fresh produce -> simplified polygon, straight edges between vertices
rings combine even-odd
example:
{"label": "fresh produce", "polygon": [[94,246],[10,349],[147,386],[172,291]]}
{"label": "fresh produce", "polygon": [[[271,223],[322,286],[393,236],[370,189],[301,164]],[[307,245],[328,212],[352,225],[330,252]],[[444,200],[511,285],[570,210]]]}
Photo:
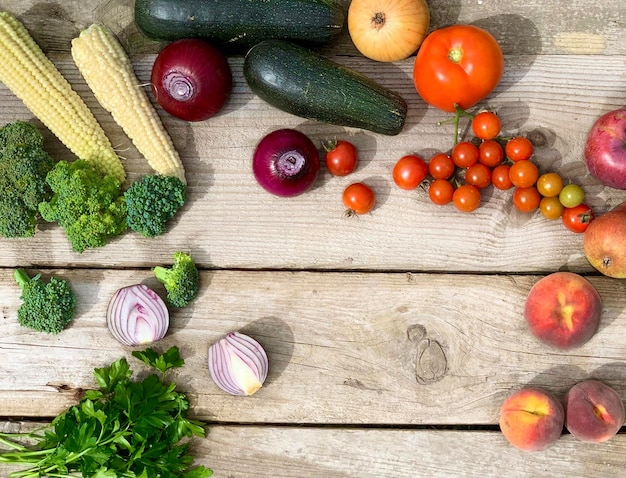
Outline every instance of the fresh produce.
{"label": "fresh produce", "polygon": [[501,129],[501,120],[495,112],[483,110],[476,114],[473,118],[471,124],[472,131],[477,138],[484,141],[495,139],[499,134]]}
{"label": "fresh produce", "polygon": [[453,199],[454,191],[454,187],[451,182],[446,179],[440,178],[433,180],[430,184],[428,188],[428,192],[430,200],[435,204],[439,205],[443,205],[451,203]]}
{"label": "fresh produce", "polygon": [[169,326],[169,312],[164,302],[157,293],[144,284],[135,284],[117,289],[109,301],[106,316],[107,327],[113,337],[122,344],[130,347],[149,344],[161,340],[167,333]]}
{"label": "fresh produce", "polygon": [[510,139],[506,142],[505,151],[506,156],[512,161],[515,162],[526,160],[530,160],[534,151],[534,147],[528,138],[521,136],[517,136]]}
{"label": "fresh produce", "polygon": [[93,24],[81,31],[79,36],[72,40],[71,53],[76,65],[100,104],[108,111],[132,141],[137,149],[157,173],[170,176],[177,176],[181,181],[186,182],[184,167],[169,135],[165,129],[156,110],[150,101],[145,90],[141,88],[128,55],[111,30],[102,24]]}
{"label": "fresh produce", "polygon": [[17,121],[0,128],[0,196],[0,235],[10,238],[23,237],[30,237],[35,234],[36,222],[39,215],[38,209],[39,203],[50,197],[51,191],[46,181],[46,175],[54,167],[54,161],[51,157],[43,148],[43,136],[37,127],[22,121]]}
{"label": "fresh produce", "polygon": [[412,154],[401,157],[394,165],[392,172],[392,176],[395,184],[400,188],[406,190],[412,190],[417,188],[424,181],[428,174],[428,166],[422,157]]}
{"label": "fresh produce", "polygon": [[21,289],[21,297],[22,303],[17,312],[18,323],[23,326],[41,332],[52,334],[58,334],[69,325],[75,314],[76,296],[68,281],[52,276],[47,283],[42,279],[40,273],[31,278],[24,269],[19,268],[14,271],[14,277]]}
{"label": "fresh produce", "polygon": [[583,235],[583,247],[586,258],[592,266],[604,275],[615,278],[626,278],[626,202],[594,219],[586,228]]}
{"label": "fresh produce", "polygon": [[453,191],[452,201],[457,210],[464,212],[472,212],[480,206],[481,200],[481,194],[479,188],[470,184],[462,184]]}
{"label": "fresh produce", "polygon": [[108,241],[128,230],[126,204],[119,181],[113,176],[104,176],[89,162],[82,160],[76,160],[71,162],[59,161],[47,175],[46,180],[54,194],[50,199],[39,204],[39,212],[45,221],[58,223],[63,229],[74,251],[83,253],[85,249],[103,247]]}
{"label": "fresh produce", "polygon": [[187,199],[187,186],[177,176],[147,175],[133,182],[124,193],[127,211],[127,223],[130,229],[146,237],[154,237],[166,233],[168,223],[184,205]]}
{"label": "fresh produce", "polygon": [[375,207],[376,197],[374,192],[371,187],[361,182],[349,184],[344,190],[342,196],[343,205],[347,208],[346,214],[349,216],[354,215],[360,215],[369,213]]}
{"label": "fresh produce", "polygon": [[584,159],[589,172],[602,183],[607,186],[618,189],[626,189],[626,109],[617,109],[604,114],[595,121],[587,135],[584,151]]}
{"label": "fresh produce", "polygon": [[588,226],[596,218],[591,208],[585,204],[580,204],[574,207],[564,207],[561,213],[562,222],[565,227],[571,231],[577,233],[584,233]]}
{"label": "fresh produce", "polygon": [[[94,376],[99,389],[85,391],[79,403],[70,407],[55,418],[49,426],[26,434],[0,433],[0,443],[13,449],[0,454],[0,463],[27,467],[11,474],[12,478],[60,477],[79,476],[103,478],[125,477],[150,478],[164,477],[177,478],[208,478],[213,472],[203,466],[193,466],[194,457],[191,452],[191,437],[205,438],[204,422],[188,418],[190,404],[186,394],[178,390],[176,383],[166,381],[166,373],[172,368],[181,367],[184,363],[175,346],[160,355],[150,349],[144,352],[136,351],[131,354],[159,371],[135,380],[131,379],[133,373],[125,357],[117,360],[107,367],[94,369]],[[24,437],[32,440],[34,444],[31,448],[22,444]]]}
{"label": "fresh produce", "polygon": [[166,300],[169,305],[179,308],[188,305],[197,295],[199,291],[199,272],[193,258],[187,253],[181,251],[177,251],[173,253],[174,262],[170,267],[160,266],[153,268],[153,272],[155,276],[165,287],[167,294]]}
{"label": "fresh produce", "polygon": [[532,452],[543,451],[555,444],[562,434],[564,422],[564,407],[556,396],[550,392],[538,387],[525,387],[509,395],[501,405],[499,422],[501,431],[510,444],[521,450]]}
{"label": "fresh produce", "polygon": [[528,294],[524,308],[524,316],[531,333],[542,342],[557,349],[569,349],[578,347],[590,340],[597,330],[599,325],[602,313],[602,303],[600,295],[592,284],[586,279],[580,275],[572,272],[559,271],[550,274],[542,278],[533,285]]}
{"label": "fresh produce", "polygon": [[178,118],[188,121],[203,121],[213,116],[220,111],[229,99],[232,88],[232,75],[230,66],[224,55],[216,48],[210,44],[200,39],[189,38],[175,41],[164,47],[159,53],[154,61],[151,73],[151,87],[156,100],[167,112]]}
{"label": "fresh produce", "polygon": [[347,19],[349,35],[357,49],[365,56],[371,59],[383,62],[393,62],[406,59],[417,50],[426,36],[430,21],[430,13],[426,0],[352,0],[349,6]]}
{"label": "fresh produce", "polygon": [[254,175],[257,181],[266,191],[277,196],[286,197],[291,197],[301,194],[310,189],[317,177],[320,169],[320,155],[315,145],[305,134],[293,129],[286,128],[273,131],[263,137],[255,148],[252,165]]}
{"label": "fresh produce", "polygon": [[136,0],[134,12],[135,23],[144,34],[152,39],[165,40],[176,40],[186,38],[202,38],[231,53],[244,53],[255,44],[267,39],[278,38],[314,45],[326,44],[335,39],[341,32],[345,21],[343,7],[337,2],[322,0],[266,0],[262,2],[245,0],[216,0],[209,2],[201,0]]}
{"label": "fresh produce", "polygon": [[210,346],[208,352],[208,366],[210,375],[217,386],[224,391],[233,395],[242,396],[248,396],[257,392],[264,385],[268,372],[268,357],[263,347],[253,338],[239,332],[230,332]]}
{"label": "fresh produce", "polygon": [[529,187],[515,187],[513,194],[513,204],[518,211],[525,213],[531,213],[539,208],[541,201],[541,197],[534,185]]}
{"label": "fresh produce", "polygon": [[300,117],[316,120],[336,125],[360,128],[387,135],[397,135],[402,130],[406,120],[407,104],[401,96],[359,73],[306,48],[289,42],[278,40],[266,40],[254,46],[246,54],[243,67],[245,78],[251,90],[268,103],[282,110]]}
{"label": "fresh produce", "polygon": [[354,144],[345,140],[333,140],[323,144],[325,152],[325,164],[328,171],[335,176],[345,176],[351,173],[356,169],[358,162],[358,151]]}
{"label": "fresh produce", "polygon": [[561,190],[559,194],[559,199],[562,204],[566,207],[571,208],[575,207],[581,204],[584,200],[584,190],[579,185],[575,184],[566,184]]}
{"label": "fresh produce", "polygon": [[82,99],[72,88],[53,63],[48,59],[21,22],[8,12],[0,12],[0,79],[53,134],[73,153],[80,159],[91,162],[103,174],[111,175],[121,182],[125,179],[124,167],[98,122]]}
{"label": "fresh produce", "polygon": [[616,435],[624,423],[625,417],[625,411],[623,402],[617,391],[608,385],[598,380],[589,379],[580,382],[571,387],[564,397],[565,419],[565,427],[575,437],[585,442],[598,443],[605,442]]}
{"label": "fresh produce", "polygon": [[435,30],[428,35],[420,47],[414,63],[413,78],[416,89],[425,102],[447,112],[454,112],[459,108],[467,110],[488,96],[499,83],[504,71],[504,57],[500,46],[495,38],[486,30],[470,25],[453,25]]}

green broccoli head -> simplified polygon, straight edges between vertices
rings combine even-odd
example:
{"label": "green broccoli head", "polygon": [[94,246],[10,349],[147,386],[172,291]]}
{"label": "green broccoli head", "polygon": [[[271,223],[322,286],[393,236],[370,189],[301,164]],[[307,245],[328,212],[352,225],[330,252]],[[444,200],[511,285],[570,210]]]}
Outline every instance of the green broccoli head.
{"label": "green broccoli head", "polygon": [[43,219],[49,222],[56,222],[64,229],[74,251],[81,252],[89,248],[102,247],[112,238],[121,234],[127,229],[126,217],[127,213],[126,205],[119,180],[109,175],[103,176],[95,167],[85,160],[76,160],[71,162],[60,160],[48,174],[46,180],[53,193],[50,199],[39,204],[39,211]]}
{"label": "green broccoli head", "polygon": [[24,121],[16,121],[7,124],[0,129],[0,149],[3,149],[8,146],[19,145],[29,145],[43,149],[44,145],[44,137],[40,130],[36,126]]}
{"label": "green broccoli head", "polygon": [[178,251],[173,254],[174,262],[170,268],[158,266],[153,269],[155,276],[164,286],[167,292],[167,302],[172,306],[180,308],[186,306],[191,300],[195,298],[199,290],[199,272],[191,256],[181,251]]}
{"label": "green broccoli head", "polygon": [[69,325],[74,316],[76,303],[76,297],[68,281],[54,277],[50,278],[49,282],[44,282],[39,275],[30,278],[24,269],[16,269],[13,276],[22,289],[21,299],[22,303],[18,311],[18,322],[23,326],[42,332],[53,334],[58,334]]}
{"label": "green broccoli head", "polygon": [[185,203],[187,198],[187,187],[178,177],[159,175],[147,175],[132,183],[130,187],[124,193],[127,209],[127,222],[130,229],[141,234],[146,237],[153,237],[163,234],[168,230],[166,224]]}
{"label": "green broccoli head", "polygon": [[51,190],[46,181],[47,174],[54,166],[54,161],[51,157],[43,148],[43,137],[37,128],[25,122],[9,123],[0,130],[0,235],[7,237],[29,237],[34,236],[39,203],[50,198]]}

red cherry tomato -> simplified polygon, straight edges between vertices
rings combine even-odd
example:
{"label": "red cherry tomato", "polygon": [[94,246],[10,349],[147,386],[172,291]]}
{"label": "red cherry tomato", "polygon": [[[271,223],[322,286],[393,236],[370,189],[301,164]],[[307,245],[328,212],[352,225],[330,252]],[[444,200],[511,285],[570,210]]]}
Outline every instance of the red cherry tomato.
{"label": "red cherry tomato", "polygon": [[593,212],[590,207],[584,204],[580,204],[577,206],[563,209],[561,216],[564,226],[575,233],[584,233],[589,224],[595,217]]}
{"label": "red cherry tomato", "polygon": [[495,140],[491,139],[480,142],[479,147],[479,162],[489,167],[494,167],[498,165],[503,161],[504,157],[504,151],[500,143]]}
{"label": "red cherry tomato", "polygon": [[433,156],[430,160],[428,164],[429,172],[432,177],[436,179],[447,179],[451,177],[454,172],[455,168],[454,162],[450,156],[444,153],[438,153]]}
{"label": "red cherry tomato", "polygon": [[483,189],[491,184],[491,179],[492,173],[491,169],[487,166],[479,162],[474,164],[467,169],[465,175],[465,183],[475,186],[480,189]]}
{"label": "red cherry tomato", "polygon": [[454,205],[459,211],[466,212],[471,212],[479,207],[481,200],[481,194],[479,189],[473,185],[465,184],[460,186],[454,191],[453,200]]}
{"label": "red cherry tomato", "polygon": [[332,141],[325,144],[324,147],[326,151],[325,158],[326,167],[330,173],[336,176],[344,176],[353,172],[356,168],[358,161],[358,152],[356,147],[351,142],[343,140]]}
{"label": "red cherry tomato", "polygon": [[451,152],[451,156],[455,165],[461,168],[466,168],[478,162],[479,156],[479,151],[477,146],[472,143],[468,141],[463,141],[456,144],[453,148]]}
{"label": "red cherry tomato", "polygon": [[510,169],[510,166],[506,164],[501,164],[492,169],[492,184],[498,189],[503,190],[507,190],[513,188],[513,184],[510,179],[509,173]]}
{"label": "red cherry tomato", "polygon": [[523,160],[527,160],[531,158],[534,149],[532,143],[525,137],[515,137],[507,141],[505,145],[505,154],[510,160],[515,162]]}
{"label": "red cherry tomato", "polygon": [[470,108],[490,94],[499,83],[504,71],[504,57],[500,46],[495,38],[486,30],[470,25],[455,25],[434,30],[428,35],[418,50],[414,64],[413,79],[418,94],[429,104],[447,112],[454,112],[457,106],[465,110]]}
{"label": "red cherry tomato", "polygon": [[436,179],[430,183],[428,191],[430,200],[435,204],[440,205],[444,205],[449,203],[453,200],[454,186],[446,179]]}
{"label": "red cherry tomato", "polygon": [[529,213],[534,211],[540,206],[541,196],[535,187],[531,185],[531,187],[516,188],[513,194],[513,204],[519,211]]}
{"label": "red cherry tomato", "polygon": [[343,204],[348,210],[348,215],[357,214],[365,214],[371,211],[375,204],[375,193],[368,185],[358,182],[360,183],[352,183],[345,188],[342,196]]}
{"label": "red cherry tomato", "polygon": [[471,124],[474,135],[481,140],[491,140],[497,137],[501,129],[501,122],[496,113],[489,111],[482,111],[474,117]]}
{"label": "red cherry tomato", "polygon": [[512,164],[509,171],[510,180],[516,187],[523,188],[534,186],[538,178],[539,174],[537,166],[532,162],[528,160],[521,160]]}
{"label": "red cherry tomato", "polygon": [[416,155],[407,155],[399,159],[394,166],[392,173],[393,179],[396,185],[402,189],[407,190],[412,190],[417,188],[424,180],[428,174],[429,169],[424,159]]}

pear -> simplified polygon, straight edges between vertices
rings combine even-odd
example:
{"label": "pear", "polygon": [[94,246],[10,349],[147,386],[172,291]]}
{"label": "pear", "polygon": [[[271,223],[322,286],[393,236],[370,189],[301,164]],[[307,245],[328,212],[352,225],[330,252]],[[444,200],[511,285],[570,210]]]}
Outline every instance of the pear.
{"label": "pear", "polygon": [[626,278],[626,201],[615,208],[595,218],[588,226],[583,235],[583,246],[585,255],[590,264],[604,275],[615,278]]}

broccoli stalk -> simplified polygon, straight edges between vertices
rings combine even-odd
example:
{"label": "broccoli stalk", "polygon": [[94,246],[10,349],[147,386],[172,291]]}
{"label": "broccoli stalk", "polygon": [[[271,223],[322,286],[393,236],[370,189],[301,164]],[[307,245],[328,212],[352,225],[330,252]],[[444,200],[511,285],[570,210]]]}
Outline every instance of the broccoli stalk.
{"label": "broccoli stalk", "polygon": [[42,332],[53,334],[58,334],[69,325],[74,316],[76,303],[76,297],[68,281],[54,277],[50,278],[49,282],[44,282],[39,274],[31,278],[24,269],[19,268],[14,271],[14,278],[22,290],[21,298],[22,303],[18,311],[18,322],[23,326]]}
{"label": "broccoli stalk", "polygon": [[191,256],[179,250],[173,254],[174,264],[169,268],[162,266],[157,266],[153,270],[155,276],[164,286],[167,292],[167,301],[171,306],[179,308],[186,306],[191,300],[195,298],[199,290],[199,272]]}

